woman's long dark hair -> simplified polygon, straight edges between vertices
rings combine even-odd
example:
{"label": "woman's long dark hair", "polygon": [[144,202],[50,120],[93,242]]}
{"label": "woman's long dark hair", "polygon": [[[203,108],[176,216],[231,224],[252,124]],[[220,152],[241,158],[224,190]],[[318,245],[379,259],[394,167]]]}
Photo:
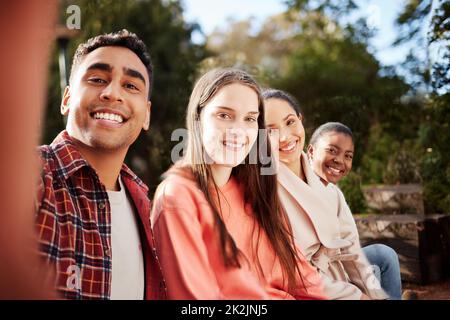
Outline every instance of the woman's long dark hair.
{"label": "woman's long dark hair", "polygon": [[[226,266],[241,267],[239,259],[241,254],[223,221],[220,208],[219,191],[213,179],[210,166],[207,162],[205,151],[203,144],[200,116],[203,108],[217,93],[224,86],[236,83],[247,86],[255,91],[258,96],[258,107],[260,114],[258,118],[258,129],[264,129],[264,107],[260,87],[248,73],[237,69],[222,68],[212,70],[203,75],[197,82],[190,97],[187,113],[188,143],[181,167],[189,170],[211,207],[219,233],[222,257]],[[251,164],[248,154],[244,162],[233,168],[232,174],[240,185],[245,185],[244,199],[246,203],[252,206],[254,217],[259,224],[258,233],[258,242],[261,230],[265,232],[273,249],[280,261],[284,276],[288,281],[288,285],[291,290],[297,286],[297,273],[303,281],[299,267],[299,257],[294,242],[290,225],[278,197],[276,175],[261,175],[261,169],[266,166],[261,163],[261,142],[267,146],[266,151],[271,158],[269,141],[265,130],[259,130],[258,137],[249,154],[258,154],[258,159],[255,164]],[[257,253],[256,255],[258,267],[261,270]]]}

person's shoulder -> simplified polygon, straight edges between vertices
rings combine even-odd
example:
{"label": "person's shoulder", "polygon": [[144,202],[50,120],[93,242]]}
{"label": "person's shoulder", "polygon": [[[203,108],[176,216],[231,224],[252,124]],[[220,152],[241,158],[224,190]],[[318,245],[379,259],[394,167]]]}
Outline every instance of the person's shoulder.
{"label": "person's shoulder", "polygon": [[63,133],[60,133],[51,144],[44,144],[37,147],[36,150],[37,154],[41,161],[42,167],[52,167],[58,164],[58,152],[67,145],[67,142],[61,138],[63,135]]}
{"label": "person's shoulder", "polygon": [[36,157],[40,167],[40,172],[43,174],[49,174],[53,172],[54,170],[55,164],[57,163],[56,158],[55,152],[54,151],[51,147],[50,145],[41,145],[36,148]]}
{"label": "person's shoulder", "polygon": [[47,145],[41,145],[36,148],[36,157],[35,161],[37,168],[36,172],[39,172],[39,178],[37,181],[37,186],[34,200],[37,226],[40,227],[45,228],[44,221],[51,221],[56,224],[58,221],[56,218],[55,185],[55,181],[58,181],[57,176],[57,160],[51,146]]}
{"label": "person's shoulder", "polygon": [[340,205],[341,202],[345,202],[345,197],[342,191],[339,187],[338,185],[332,183],[328,183],[327,187],[326,188],[329,192],[331,196],[332,194],[334,199],[335,197]]}
{"label": "person's shoulder", "polygon": [[179,208],[183,208],[195,211],[198,210],[202,211],[204,209],[209,206],[208,202],[204,193],[198,185],[190,168],[188,167],[179,167],[175,165],[163,175],[164,179],[160,184],[157,189],[154,196],[153,203],[158,207],[162,205],[167,208],[174,207]]}
{"label": "person's shoulder", "polygon": [[135,186],[143,192],[143,193],[148,194],[149,189],[148,187],[137,174],[132,171],[124,162],[122,166],[120,175],[122,180],[125,184],[127,188],[131,188],[135,189],[134,185]]}
{"label": "person's shoulder", "polygon": [[60,153],[61,153],[60,149],[63,147],[61,143],[55,144],[53,143],[49,145],[42,145],[37,147],[37,155],[39,162],[41,174],[46,175],[52,175],[56,178],[57,177],[63,176],[63,170],[60,170],[63,164]]}
{"label": "person's shoulder", "polygon": [[37,154],[42,158],[40,159],[46,160],[50,158],[51,158],[54,153],[54,152],[50,146],[51,145],[41,145],[36,148],[36,150]]}
{"label": "person's shoulder", "polygon": [[178,170],[170,170],[164,175],[164,179],[160,184],[157,189],[156,195],[172,196],[178,198],[182,196],[191,195],[195,195],[201,192],[195,180],[188,170],[180,169]]}
{"label": "person's shoulder", "polygon": [[194,179],[184,172],[169,170],[169,172],[164,175],[164,179],[158,186],[153,199],[152,218],[152,224],[153,226],[162,214],[167,214],[168,212],[180,214],[187,214],[193,218],[196,218],[202,221],[210,221],[211,219],[204,220],[211,215],[210,208],[205,196]]}
{"label": "person's shoulder", "polygon": [[86,167],[90,167],[89,164],[79,151],[72,141],[72,139],[66,131],[63,131],[55,138],[51,144],[37,147],[38,155],[40,157],[41,165],[41,173],[51,175],[56,179],[66,180],[81,169]]}
{"label": "person's shoulder", "polygon": [[348,204],[344,194],[342,190],[340,189],[338,185],[332,184],[331,185],[334,191],[335,190],[338,201],[339,207],[339,212],[343,212],[342,211],[351,213],[351,210]]}
{"label": "person's shoulder", "polygon": [[54,158],[57,154],[57,150],[58,150],[70,143],[68,134],[64,131],[61,131],[55,138],[51,144],[44,144],[37,147],[37,151],[40,156],[44,159]]}
{"label": "person's shoulder", "polygon": [[345,198],[343,193],[339,186],[335,184],[331,183],[329,183],[329,187],[336,192],[337,195],[341,198]]}

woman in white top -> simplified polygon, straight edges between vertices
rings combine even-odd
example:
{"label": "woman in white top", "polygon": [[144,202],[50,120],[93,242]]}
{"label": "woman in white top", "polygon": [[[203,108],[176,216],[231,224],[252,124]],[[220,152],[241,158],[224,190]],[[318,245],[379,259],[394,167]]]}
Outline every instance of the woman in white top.
{"label": "woman in white top", "polygon": [[276,152],[278,148],[279,165],[278,178],[280,200],[290,220],[295,240],[306,258],[319,272],[323,281],[325,294],[331,299],[388,299],[361,249],[356,225],[342,193],[334,184],[323,184],[309,165],[307,157],[303,150],[305,139],[305,133],[302,123],[303,116],[295,100],[288,94],[278,90],[271,89],[262,93],[265,101],[265,117],[266,127],[270,130],[271,142]]}
{"label": "woman in white top", "polygon": [[[329,122],[322,125],[314,131],[309,143],[307,152],[310,164],[314,171],[320,178],[324,185],[330,184],[336,184],[349,173],[352,167],[354,148],[353,134],[350,128],[339,122]],[[382,244],[373,244],[363,248],[363,251],[367,258],[374,268],[375,273],[380,280],[382,287],[390,297],[392,299],[401,299],[402,294],[402,290],[399,261],[397,254],[392,248]]]}

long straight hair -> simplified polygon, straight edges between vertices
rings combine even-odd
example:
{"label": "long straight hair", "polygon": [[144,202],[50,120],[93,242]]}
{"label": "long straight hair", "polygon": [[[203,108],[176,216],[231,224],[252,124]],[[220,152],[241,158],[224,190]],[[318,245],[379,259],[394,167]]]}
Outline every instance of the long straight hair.
{"label": "long straight hair", "polygon": [[[212,176],[210,165],[208,164],[203,143],[200,115],[206,104],[225,86],[236,83],[249,87],[257,93],[259,114],[258,121],[258,129],[264,129],[264,107],[260,87],[248,73],[237,69],[228,68],[212,69],[202,76],[196,83],[190,98],[187,113],[188,140],[185,154],[180,167],[191,170],[193,178],[205,196],[213,212],[215,224],[219,232],[221,252],[225,266],[240,267],[239,257],[241,253],[227,229],[222,217],[220,206],[219,190]],[[258,130],[258,136],[249,154],[258,154],[256,163],[251,165],[248,154],[244,162],[233,168],[232,174],[240,185],[245,185],[244,202],[251,205],[254,217],[258,224],[258,243],[260,236],[260,231],[265,232],[273,249],[280,261],[284,277],[287,277],[289,289],[297,287],[296,272],[303,279],[298,264],[299,258],[295,246],[291,228],[279,200],[277,190],[277,181],[275,175],[261,175],[261,170],[264,166],[261,161],[262,151],[258,143],[264,143],[267,147],[265,151],[272,158],[266,130]],[[257,253],[256,255],[258,268],[262,271]]]}

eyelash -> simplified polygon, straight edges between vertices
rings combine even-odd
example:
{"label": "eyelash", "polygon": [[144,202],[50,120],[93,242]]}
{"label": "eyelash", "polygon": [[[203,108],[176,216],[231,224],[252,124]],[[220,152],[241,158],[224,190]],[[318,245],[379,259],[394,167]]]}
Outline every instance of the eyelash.
{"label": "eyelash", "polygon": [[225,119],[227,120],[231,119],[231,116],[225,113],[219,113],[218,112],[217,117],[221,119]]}
{"label": "eyelash", "polygon": [[106,83],[106,82],[104,79],[100,78],[89,78],[88,80],[89,82],[100,83]]}
{"label": "eyelash", "polygon": [[[229,114],[223,113],[218,113],[217,116],[219,119],[226,120],[230,120],[232,118]],[[246,121],[251,122],[257,122],[257,118],[251,117],[249,117],[245,119]]]}
{"label": "eyelash", "polygon": [[[135,90],[140,90],[133,84],[129,83],[128,82],[125,86],[130,89]],[[130,88],[127,86],[132,86],[132,88]]]}

